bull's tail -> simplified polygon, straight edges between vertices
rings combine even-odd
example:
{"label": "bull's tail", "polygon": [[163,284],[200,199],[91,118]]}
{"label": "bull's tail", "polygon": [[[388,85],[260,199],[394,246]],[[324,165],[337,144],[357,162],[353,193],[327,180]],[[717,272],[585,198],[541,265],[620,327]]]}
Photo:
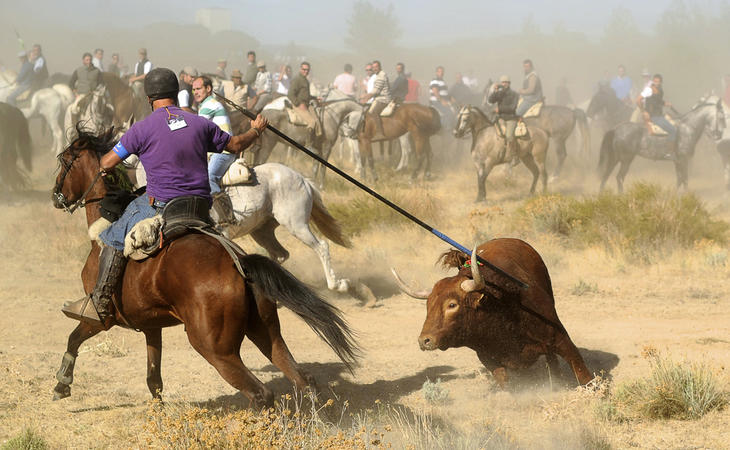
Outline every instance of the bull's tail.
{"label": "bull's tail", "polygon": [[319,231],[328,239],[338,245],[349,248],[351,244],[347,238],[343,233],[340,225],[334,217],[329,212],[323,202],[319,191],[307,181],[310,184],[313,200],[311,215],[311,219]]}
{"label": "bull's tail", "polygon": [[614,157],[614,153],[613,144],[615,134],[615,130],[611,129],[605,133],[601,143],[599,161],[598,168],[599,174],[603,175],[603,174],[608,167],[612,167],[611,163]]}
{"label": "bull's tail", "polygon": [[574,111],[574,116],[581,133],[582,141],[583,146],[582,151],[585,158],[588,158],[591,148],[590,130],[588,124],[586,113],[580,108],[576,108]]}
{"label": "bull's tail", "polygon": [[320,297],[304,284],[277,263],[262,255],[250,254],[241,257],[241,262],[254,290],[272,301],[277,301],[295,313],[323,340],[331,347],[348,369],[352,371],[361,353],[360,349],[355,340],[355,336],[344,319],[340,310]]}

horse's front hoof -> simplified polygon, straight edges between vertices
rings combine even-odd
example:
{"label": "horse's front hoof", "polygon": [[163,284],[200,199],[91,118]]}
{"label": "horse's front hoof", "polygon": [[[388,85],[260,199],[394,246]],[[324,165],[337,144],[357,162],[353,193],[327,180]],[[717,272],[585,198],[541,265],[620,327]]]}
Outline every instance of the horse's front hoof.
{"label": "horse's front hoof", "polygon": [[71,390],[69,385],[61,384],[63,383],[58,383],[54,389],[54,393],[53,400],[54,401],[60,400],[69,397],[71,394]]}

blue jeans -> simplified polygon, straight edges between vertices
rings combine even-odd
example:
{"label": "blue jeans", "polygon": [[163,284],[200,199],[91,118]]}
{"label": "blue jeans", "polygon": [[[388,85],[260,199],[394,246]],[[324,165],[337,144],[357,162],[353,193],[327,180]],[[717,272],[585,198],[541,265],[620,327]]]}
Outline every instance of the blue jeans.
{"label": "blue jeans", "polygon": [[671,141],[675,140],[677,135],[677,131],[675,127],[663,116],[651,116],[650,120],[655,124],[667,132]]}
{"label": "blue jeans", "polygon": [[7,99],[7,103],[13,106],[17,105],[16,104],[16,99],[31,87],[30,83],[26,84],[19,85],[8,95]]}
{"label": "blue jeans", "polygon": [[221,191],[220,182],[221,179],[233,162],[237,159],[237,155],[225,153],[214,153],[211,157],[208,163],[208,172],[211,195]]}
{"label": "blue jeans", "polygon": [[516,109],[515,114],[520,117],[521,117],[534,105],[538,103],[538,101],[532,101],[524,99],[523,99]]}
{"label": "blue jeans", "polygon": [[149,197],[145,194],[133,201],[128,205],[121,217],[108,228],[99,235],[100,239],[107,245],[112,247],[120,251],[124,251],[124,240],[129,231],[139,222],[145,219],[152,217],[157,214],[157,210],[153,207],[149,205]]}

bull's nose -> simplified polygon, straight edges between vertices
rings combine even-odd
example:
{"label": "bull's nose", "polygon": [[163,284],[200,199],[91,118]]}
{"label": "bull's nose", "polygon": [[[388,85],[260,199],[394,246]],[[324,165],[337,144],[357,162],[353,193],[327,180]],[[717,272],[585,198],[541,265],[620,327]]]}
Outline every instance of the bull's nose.
{"label": "bull's nose", "polygon": [[419,342],[419,346],[422,351],[431,350],[434,348],[432,339],[428,336],[420,336],[418,340]]}

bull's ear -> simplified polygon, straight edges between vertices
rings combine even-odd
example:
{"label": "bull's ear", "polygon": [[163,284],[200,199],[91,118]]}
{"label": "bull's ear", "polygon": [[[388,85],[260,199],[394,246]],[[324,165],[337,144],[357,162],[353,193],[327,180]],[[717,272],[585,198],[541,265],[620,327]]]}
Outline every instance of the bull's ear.
{"label": "bull's ear", "polygon": [[473,291],[475,292],[470,292],[467,296],[467,300],[469,305],[476,309],[477,308],[484,305],[485,297],[484,293],[477,291]]}

